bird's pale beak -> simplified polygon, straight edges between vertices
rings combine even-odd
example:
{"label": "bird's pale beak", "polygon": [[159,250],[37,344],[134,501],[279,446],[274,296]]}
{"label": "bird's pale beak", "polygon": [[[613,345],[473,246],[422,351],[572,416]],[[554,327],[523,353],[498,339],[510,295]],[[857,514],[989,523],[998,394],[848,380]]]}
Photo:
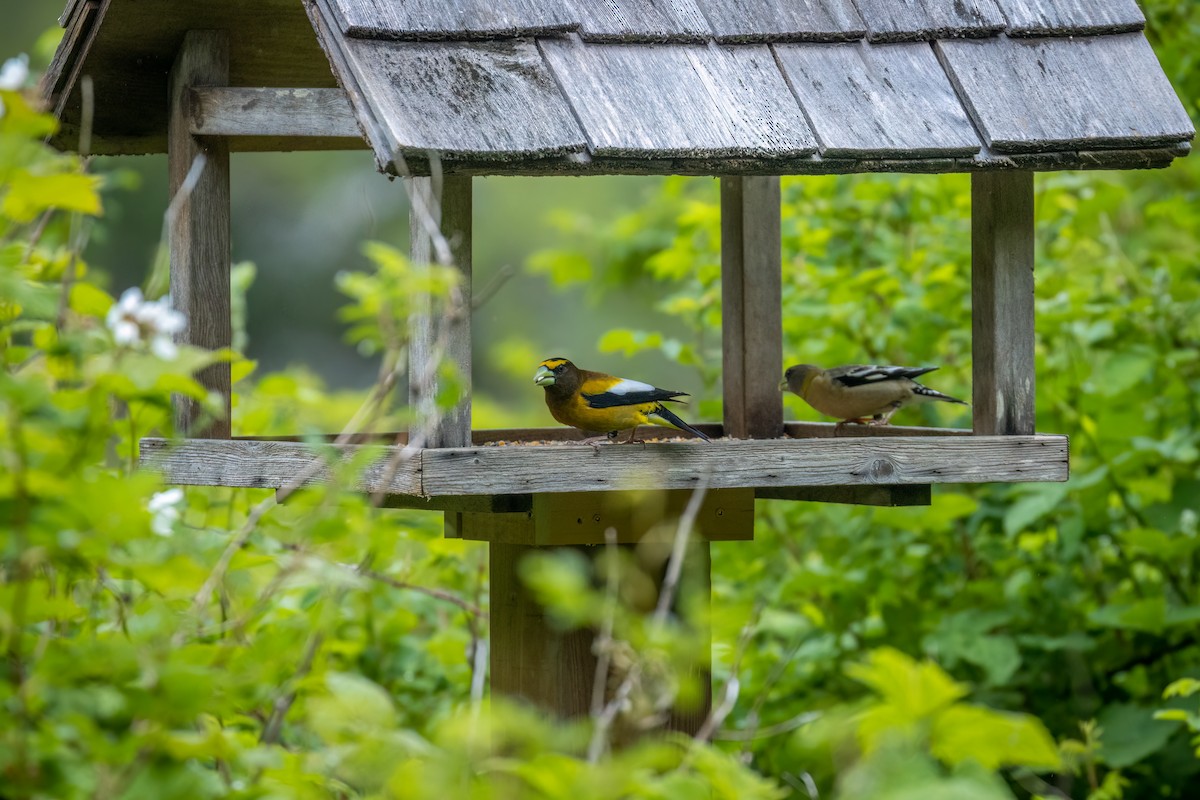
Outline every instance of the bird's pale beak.
{"label": "bird's pale beak", "polygon": [[780,391],[784,391],[788,390],[788,381],[785,379],[779,383],[778,387]]}
{"label": "bird's pale beak", "polygon": [[540,366],[535,373],[533,380],[536,385],[543,386],[554,385],[555,379],[553,372],[545,366]]}

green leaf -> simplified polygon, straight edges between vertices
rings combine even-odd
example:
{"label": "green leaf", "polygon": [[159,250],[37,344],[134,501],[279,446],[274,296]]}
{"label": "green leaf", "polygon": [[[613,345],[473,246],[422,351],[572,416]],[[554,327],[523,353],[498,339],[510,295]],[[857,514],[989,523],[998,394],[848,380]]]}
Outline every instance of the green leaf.
{"label": "green leaf", "polygon": [[979,706],[957,704],[938,714],[934,721],[930,736],[931,753],[952,765],[971,760],[991,771],[1003,766],[1021,766],[1033,769],[1057,769],[1060,765],[1060,757],[1054,741],[1041,721],[1034,716],[1001,712]]}
{"label": "green leaf", "polygon": [[12,176],[9,189],[0,206],[0,212],[20,222],[29,222],[43,211],[53,208],[68,211],[75,211],[90,215],[100,215],[101,208],[98,190],[99,178],[90,175],[74,173],[46,175],[34,175],[20,170]]}
{"label": "green leaf", "polygon": [[1099,755],[1102,761],[1114,769],[1122,769],[1140,761],[1164,747],[1178,726],[1170,721],[1155,719],[1153,709],[1126,703],[1110,705],[1103,709],[1097,719],[1102,731],[1100,738],[1101,745]]}

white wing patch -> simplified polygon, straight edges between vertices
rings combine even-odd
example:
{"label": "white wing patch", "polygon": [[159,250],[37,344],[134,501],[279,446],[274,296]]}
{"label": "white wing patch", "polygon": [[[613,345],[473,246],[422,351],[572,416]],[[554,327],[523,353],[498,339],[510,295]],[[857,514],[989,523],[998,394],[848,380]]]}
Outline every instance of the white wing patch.
{"label": "white wing patch", "polygon": [[622,378],[619,382],[610,387],[605,390],[606,393],[621,395],[636,393],[651,392],[655,391],[655,387],[646,383]]}

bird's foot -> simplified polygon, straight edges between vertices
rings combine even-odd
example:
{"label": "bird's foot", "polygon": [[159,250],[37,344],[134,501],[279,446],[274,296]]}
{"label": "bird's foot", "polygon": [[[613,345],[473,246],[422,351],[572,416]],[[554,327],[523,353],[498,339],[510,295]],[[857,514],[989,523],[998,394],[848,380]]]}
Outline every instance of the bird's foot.
{"label": "bird's foot", "polygon": [[866,418],[860,418],[852,418],[842,420],[835,424],[834,431],[835,436],[839,435],[844,426],[849,424],[862,425],[871,424],[871,421]]}
{"label": "bird's foot", "polygon": [[584,438],[580,443],[592,446],[598,454],[601,445],[613,443],[617,440],[618,431],[612,431],[605,434]]}
{"label": "bird's foot", "polygon": [[[637,427],[631,429],[629,438],[624,442],[627,444],[637,443],[642,445],[644,450],[646,445],[646,441],[635,438]],[[611,435],[615,438],[617,432],[613,432]]]}

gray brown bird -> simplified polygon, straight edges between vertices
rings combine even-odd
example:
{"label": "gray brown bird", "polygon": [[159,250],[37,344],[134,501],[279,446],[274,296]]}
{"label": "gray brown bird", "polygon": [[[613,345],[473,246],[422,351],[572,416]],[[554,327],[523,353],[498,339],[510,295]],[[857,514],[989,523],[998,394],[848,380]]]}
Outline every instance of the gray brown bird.
{"label": "gray brown bird", "polygon": [[965,402],[917,383],[914,379],[938,368],[867,365],[847,365],[826,370],[814,365],[802,364],[789,367],[785,372],[785,379],[780,385],[780,390],[788,390],[799,396],[817,411],[840,420],[837,427],[849,423],[886,425],[897,410],[921,402],[934,400],[966,405]]}

